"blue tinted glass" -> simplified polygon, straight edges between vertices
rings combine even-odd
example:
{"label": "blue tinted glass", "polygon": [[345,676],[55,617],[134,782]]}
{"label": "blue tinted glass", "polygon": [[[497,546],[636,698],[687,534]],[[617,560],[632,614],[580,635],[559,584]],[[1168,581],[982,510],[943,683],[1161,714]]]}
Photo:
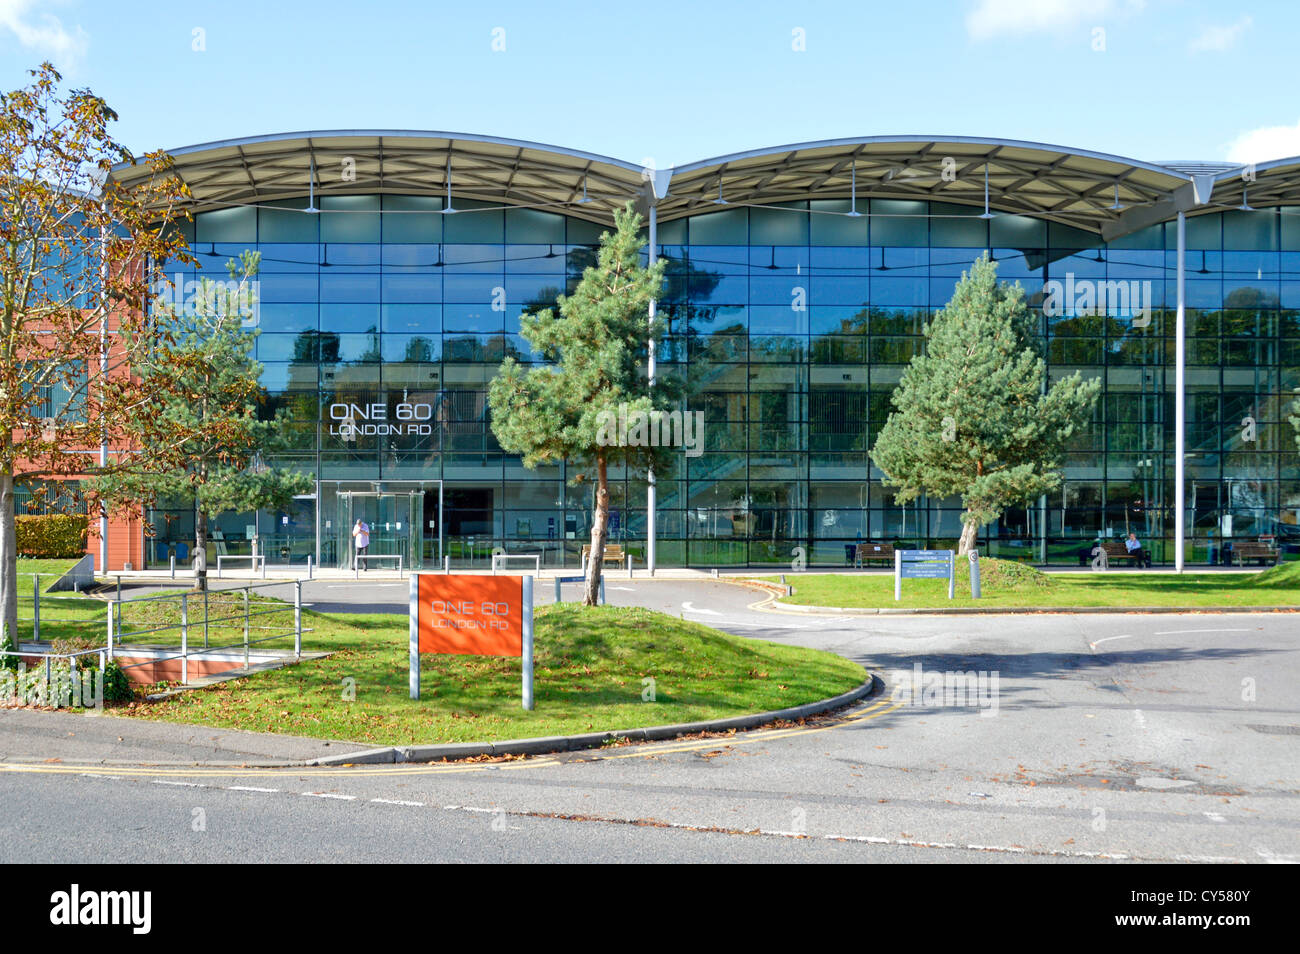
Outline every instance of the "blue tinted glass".
{"label": "blue tinted glass", "polygon": [[443,292],[443,286],[441,270],[431,269],[420,272],[392,274],[386,272],[382,277],[381,284],[382,300],[386,303],[403,303],[412,302],[435,303],[441,300]]}
{"label": "blue tinted glass", "polygon": [[351,303],[349,304],[321,304],[320,309],[320,325],[322,331],[356,331],[379,330],[379,304]]}
{"label": "blue tinted glass", "polygon": [[435,333],[441,330],[441,306],[422,304],[384,304],[381,308],[382,331],[387,332],[410,332]]}
{"label": "blue tinted glass", "polygon": [[320,279],[320,294],[322,302],[378,302],[380,294],[380,275],[371,273],[344,273],[322,272]]}

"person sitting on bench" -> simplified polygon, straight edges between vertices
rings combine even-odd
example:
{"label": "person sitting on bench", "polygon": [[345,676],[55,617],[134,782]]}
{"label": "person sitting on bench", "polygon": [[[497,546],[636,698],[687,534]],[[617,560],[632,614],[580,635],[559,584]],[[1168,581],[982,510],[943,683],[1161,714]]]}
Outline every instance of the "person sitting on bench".
{"label": "person sitting on bench", "polygon": [[1132,555],[1134,559],[1139,565],[1147,568],[1151,568],[1151,559],[1149,553],[1145,551],[1140,542],[1136,537],[1135,533],[1130,532],[1125,542],[1126,550]]}

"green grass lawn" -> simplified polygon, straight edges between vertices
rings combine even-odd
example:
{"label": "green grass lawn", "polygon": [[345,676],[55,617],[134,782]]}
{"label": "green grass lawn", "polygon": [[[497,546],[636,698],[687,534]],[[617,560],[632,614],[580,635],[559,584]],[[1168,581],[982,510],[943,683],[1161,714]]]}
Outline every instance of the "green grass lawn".
{"label": "green grass lawn", "polygon": [[49,586],[56,582],[59,578],[74,566],[77,560],[71,559],[36,559],[19,557],[17,561],[17,570],[20,592],[31,593],[32,574],[40,575],[41,592],[46,592]]}
{"label": "green grass lawn", "polygon": [[[526,713],[520,706],[521,665],[519,659],[440,655],[422,656],[422,699],[411,701],[408,691],[408,624],[405,615],[324,615],[304,610],[304,625],[315,628],[304,640],[305,651],[333,650],[331,657],[223,683],[158,702],[115,709],[116,715],[385,745],[480,741],[581,733],[719,718],[783,708],[837,695],[861,684],[867,677],[862,667],[830,653],[736,637],[649,610],[565,604],[538,609],[536,616],[534,710]],[[655,702],[642,702],[645,678],[654,678]],[[355,680],[355,701],[345,699],[346,679]]]}
{"label": "green grass lawn", "polygon": [[[1300,563],[1287,564],[1254,574],[1222,573],[1152,573],[1122,568],[1102,573],[1044,574],[1020,563],[987,559],[981,560],[981,600],[971,599],[968,564],[960,561],[954,600],[948,600],[946,580],[903,580],[901,600],[895,602],[893,574],[786,575],[786,582],[794,586],[794,594],[782,601],[797,604],[849,608],[1027,607],[1031,608],[1123,606],[1198,608],[1220,606],[1300,606]],[[777,577],[761,577],[768,582],[777,582]]]}

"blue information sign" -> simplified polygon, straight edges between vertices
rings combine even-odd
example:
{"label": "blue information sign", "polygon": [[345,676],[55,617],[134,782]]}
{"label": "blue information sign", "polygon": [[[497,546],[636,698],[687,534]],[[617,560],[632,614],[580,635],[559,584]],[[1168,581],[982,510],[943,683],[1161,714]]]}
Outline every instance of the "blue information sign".
{"label": "blue information sign", "polygon": [[949,599],[954,598],[955,560],[954,550],[896,550],[895,571],[895,600],[901,600],[901,579],[947,579],[949,583]]}

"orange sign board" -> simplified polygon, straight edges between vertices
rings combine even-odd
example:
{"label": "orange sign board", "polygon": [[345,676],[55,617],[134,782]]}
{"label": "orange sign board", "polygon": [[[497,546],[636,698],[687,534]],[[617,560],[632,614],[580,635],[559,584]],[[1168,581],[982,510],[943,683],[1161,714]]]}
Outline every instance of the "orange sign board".
{"label": "orange sign board", "polygon": [[422,574],[418,577],[417,612],[418,649],[419,653],[486,655],[519,657],[523,655],[524,633],[523,578],[500,576]]}

